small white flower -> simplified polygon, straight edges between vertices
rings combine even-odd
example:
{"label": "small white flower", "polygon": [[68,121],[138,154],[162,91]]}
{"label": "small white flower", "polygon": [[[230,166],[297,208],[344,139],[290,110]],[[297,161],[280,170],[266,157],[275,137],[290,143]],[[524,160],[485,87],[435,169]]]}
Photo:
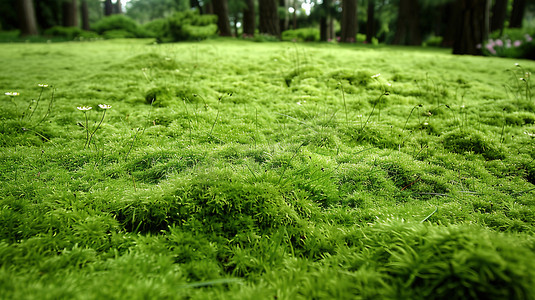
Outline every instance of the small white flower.
{"label": "small white flower", "polygon": [[84,106],[80,107],[77,107],[78,110],[83,111],[88,111],[92,109],[92,107],[88,106]]}
{"label": "small white flower", "polygon": [[371,78],[377,78],[381,76],[381,75],[379,72],[378,74],[372,75]]}
{"label": "small white flower", "polygon": [[387,86],[391,87],[393,85],[390,83],[386,83]]}
{"label": "small white flower", "polygon": [[44,88],[48,87],[48,84],[38,84],[38,86]]}
{"label": "small white flower", "polygon": [[463,105],[460,106],[463,110],[465,107],[464,103]]}
{"label": "small white flower", "polygon": [[430,124],[428,122],[424,122],[423,124],[424,126],[428,126]]}
{"label": "small white flower", "polygon": [[524,132],[524,134],[525,134],[531,137],[535,137],[535,133]]}
{"label": "small white flower", "polygon": [[17,92],[6,92],[5,95],[10,96],[18,96],[21,94]]}
{"label": "small white flower", "polygon": [[515,63],[515,66],[520,67],[520,64],[519,63]]}
{"label": "small white flower", "polygon": [[97,105],[102,109],[107,109],[111,108],[111,105],[101,104]]}

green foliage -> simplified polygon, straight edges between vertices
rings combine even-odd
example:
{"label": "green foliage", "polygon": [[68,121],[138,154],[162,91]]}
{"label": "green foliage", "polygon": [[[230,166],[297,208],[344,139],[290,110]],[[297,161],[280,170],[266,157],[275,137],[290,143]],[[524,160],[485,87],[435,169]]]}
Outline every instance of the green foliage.
{"label": "green foliage", "polygon": [[319,29],[315,28],[298,28],[300,29],[291,30],[287,30],[282,33],[282,39],[283,41],[306,42],[314,42],[319,41],[320,38]]}
{"label": "green foliage", "polygon": [[108,38],[140,37],[144,37],[144,33],[140,29],[139,25],[133,20],[126,16],[116,14],[104,18],[95,23],[92,28],[98,33]]}
{"label": "green foliage", "polygon": [[77,27],[69,27],[55,26],[46,30],[45,30],[44,34],[48,36],[61,37],[65,38],[69,40],[73,40],[77,38],[81,39],[85,39],[98,38],[99,35],[92,32],[84,31]]}
{"label": "green foliage", "polygon": [[216,22],[218,18],[214,15],[201,15],[196,11],[181,11],[173,14],[173,15],[166,19],[166,24],[158,23],[152,27],[152,30],[156,31],[158,41],[163,42],[170,42],[194,40],[201,40],[215,35],[217,31],[217,27]]}
{"label": "green foliage", "polygon": [[438,47],[442,46],[443,38],[444,37],[431,35],[423,42],[423,46]]}

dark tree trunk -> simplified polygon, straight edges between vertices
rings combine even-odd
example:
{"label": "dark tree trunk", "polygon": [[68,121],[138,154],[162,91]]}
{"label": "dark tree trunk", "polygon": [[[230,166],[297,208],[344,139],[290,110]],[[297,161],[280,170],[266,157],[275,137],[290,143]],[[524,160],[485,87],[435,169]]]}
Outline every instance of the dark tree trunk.
{"label": "dark tree trunk", "polygon": [[373,38],[375,35],[375,0],[368,0],[367,14],[366,35],[366,41],[367,43],[371,43]]}
{"label": "dark tree trunk", "polygon": [[460,16],[457,15],[457,3],[451,2],[444,5],[444,15],[448,17],[445,21],[447,25],[444,32],[443,36],[442,47],[451,48],[453,47],[457,29],[457,26],[460,21]]}
{"label": "dark tree trunk", "polygon": [[105,0],[104,5],[104,14],[105,16],[109,16],[113,14],[113,5],[111,0]]}
{"label": "dark tree trunk", "polygon": [[400,0],[398,12],[397,27],[393,42],[393,44],[402,45],[421,45],[422,41],[419,26],[419,9],[418,0]]}
{"label": "dark tree trunk", "polygon": [[482,44],[485,38],[485,29],[488,17],[487,12],[487,0],[457,0],[456,5],[456,13],[459,17],[455,32],[453,44],[453,54],[466,54],[477,55],[481,54],[481,48],[477,46]]}
{"label": "dark tree trunk", "polygon": [[331,33],[330,26],[331,12],[331,8],[332,0],[323,0],[323,2],[321,5],[321,14],[322,14],[320,18],[320,40],[323,41],[327,41],[332,38]]}
{"label": "dark tree trunk", "polygon": [[214,7],[212,3],[211,2],[206,4],[205,5],[205,13],[208,14],[214,14]]}
{"label": "dark tree trunk", "polygon": [[292,5],[293,10],[292,17],[292,29],[297,29],[297,13],[296,0],[293,0]]}
{"label": "dark tree trunk", "polygon": [[229,20],[228,8],[228,4],[227,0],[212,0],[213,7],[215,13],[218,17],[217,25],[219,30],[219,35],[222,36],[232,36]]}
{"label": "dark tree trunk", "polygon": [[501,32],[503,32],[505,20],[506,18],[507,7],[508,1],[506,0],[496,0],[494,6],[493,4],[492,10],[490,26],[490,30],[491,32],[499,30]]}
{"label": "dark tree trunk", "polygon": [[279,37],[280,35],[279,19],[277,1],[275,0],[260,0],[259,3],[259,8],[260,20],[259,29],[260,33],[266,34]]}
{"label": "dark tree trunk", "polygon": [[526,5],[526,0],[514,0],[511,15],[509,27],[512,28],[521,28],[524,16]]}
{"label": "dark tree trunk", "polygon": [[281,7],[284,7],[284,18],[283,18],[279,20],[279,24],[280,32],[282,32],[288,29],[289,22],[288,3],[289,0],[279,0],[279,4],[277,4]]}
{"label": "dark tree trunk", "polygon": [[85,30],[89,31],[90,30],[89,19],[89,11],[88,7],[87,0],[82,0],[81,5],[81,11],[82,25],[82,29]]}
{"label": "dark tree trunk", "polygon": [[253,0],[246,0],[246,7],[243,12],[243,34],[250,37],[254,36],[256,24],[255,23],[255,1]]}
{"label": "dark tree trunk", "polygon": [[77,27],[78,25],[78,16],[77,1],[75,0],[71,0],[63,3],[62,7],[63,15],[63,26],[68,27]]}
{"label": "dark tree trunk", "polygon": [[117,0],[113,8],[114,13],[117,14],[122,14],[122,5],[120,0]]}
{"label": "dark tree trunk", "polygon": [[36,20],[36,16],[34,6],[32,0],[17,0],[17,9],[19,22],[19,26],[21,31],[21,36],[26,36],[37,35],[38,33]]}
{"label": "dark tree trunk", "polygon": [[342,5],[341,33],[341,42],[346,43],[356,43],[356,35],[358,31],[357,6],[357,0],[343,0]]}

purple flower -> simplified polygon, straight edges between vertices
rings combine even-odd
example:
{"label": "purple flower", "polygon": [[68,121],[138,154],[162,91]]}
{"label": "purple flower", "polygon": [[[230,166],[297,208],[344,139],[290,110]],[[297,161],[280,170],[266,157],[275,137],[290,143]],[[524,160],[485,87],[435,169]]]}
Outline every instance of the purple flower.
{"label": "purple flower", "polygon": [[495,41],[495,45],[496,45],[500,47],[504,46],[503,45],[503,41],[499,39]]}
{"label": "purple flower", "polygon": [[485,46],[486,48],[491,54],[496,55],[496,50],[494,49],[492,44],[488,44]]}
{"label": "purple flower", "polygon": [[511,40],[508,39],[506,42],[506,48],[511,48]]}
{"label": "purple flower", "polygon": [[527,42],[531,42],[532,40],[532,38],[529,34],[525,34],[525,38]]}
{"label": "purple flower", "polygon": [[518,47],[522,45],[522,42],[519,40],[517,40],[513,43],[514,47]]}

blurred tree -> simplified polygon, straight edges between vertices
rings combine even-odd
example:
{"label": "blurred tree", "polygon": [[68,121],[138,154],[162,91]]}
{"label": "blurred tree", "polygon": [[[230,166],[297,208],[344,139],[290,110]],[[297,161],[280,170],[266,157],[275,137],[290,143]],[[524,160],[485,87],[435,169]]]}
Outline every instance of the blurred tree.
{"label": "blurred tree", "polygon": [[332,0],[323,0],[319,7],[320,13],[320,41],[326,41],[336,38],[334,37],[333,18],[333,9]]}
{"label": "blurred tree", "polygon": [[109,16],[113,14],[113,5],[111,0],[105,0],[104,5],[104,14],[105,16]]}
{"label": "blurred tree", "polygon": [[495,2],[492,8],[491,16],[490,29],[491,32],[499,30],[501,32],[503,32],[506,17],[508,0],[495,0]]}
{"label": "blurred tree", "polygon": [[228,0],[229,19],[234,32],[234,36],[238,36],[239,34],[239,27],[243,26],[243,19],[244,17],[243,12],[247,5],[245,0]]}
{"label": "blurred tree", "polygon": [[122,7],[121,0],[116,0],[116,2],[113,6],[114,15],[115,14],[122,14]]}
{"label": "blurred tree", "polygon": [[36,18],[34,6],[32,0],[17,0],[17,7],[18,17],[21,34],[23,36],[37,35],[38,34]]}
{"label": "blurred tree", "polygon": [[371,43],[373,38],[375,37],[375,0],[368,0],[367,7],[367,12],[366,33],[366,41],[367,43]]}
{"label": "blurred tree", "polygon": [[279,4],[280,10],[278,10],[282,13],[283,17],[281,18],[280,19],[280,25],[279,25],[281,33],[282,32],[289,29],[289,0],[279,0]]}
{"label": "blurred tree", "polygon": [[342,8],[341,31],[341,42],[346,43],[356,43],[356,35],[358,31],[357,6],[357,0],[342,0]]}
{"label": "blurred tree", "polygon": [[229,18],[228,1],[226,0],[212,0],[213,7],[215,13],[218,17],[217,25],[219,30],[219,35],[222,36],[232,36],[230,27]]}
{"label": "blurred tree", "polygon": [[253,0],[246,0],[245,5],[246,3],[246,5],[243,11],[243,34],[250,37],[254,36],[255,32],[256,21],[255,8],[255,1]]}
{"label": "blurred tree", "polygon": [[521,28],[522,26],[522,21],[523,21],[526,8],[527,1],[525,0],[514,0],[511,15],[509,26],[511,28]]}
{"label": "blurred tree", "polygon": [[468,54],[477,55],[481,54],[481,50],[477,45],[481,45],[486,37],[486,24],[488,24],[488,0],[457,0],[455,4],[455,13],[458,17],[458,21],[456,22],[453,45],[453,54]]}
{"label": "blurred tree", "polygon": [[89,9],[88,5],[87,0],[82,0],[81,3],[81,13],[82,25],[82,29],[85,30],[89,31],[90,30],[89,15]]}
{"label": "blurred tree", "polygon": [[37,21],[39,26],[42,30],[50,28],[54,26],[58,26],[63,24],[63,19],[62,14],[63,16],[62,1],[60,0],[41,0],[36,2],[36,13]]}
{"label": "blurred tree", "polygon": [[400,0],[398,8],[398,16],[397,20],[396,33],[394,37],[393,44],[404,45],[421,45],[422,41],[421,36],[419,25],[419,5],[418,0]]}
{"label": "blurred tree", "polygon": [[68,0],[70,1],[65,1],[62,3],[63,21],[63,26],[68,27],[77,27],[78,25],[78,10],[77,1],[75,0]]}
{"label": "blurred tree", "polygon": [[214,8],[212,3],[211,0],[207,1],[203,1],[204,5],[204,8],[205,14],[214,14]]}
{"label": "blurred tree", "polygon": [[259,32],[261,33],[279,37],[280,35],[280,29],[277,0],[260,0],[259,3]]}
{"label": "blurred tree", "polygon": [[186,0],[130,0],[127,6],[126,15],[140,23],[145,23],[156,19],[165,18],[171,16],[174,12],[188,10],[190,7],[190,2]]}

